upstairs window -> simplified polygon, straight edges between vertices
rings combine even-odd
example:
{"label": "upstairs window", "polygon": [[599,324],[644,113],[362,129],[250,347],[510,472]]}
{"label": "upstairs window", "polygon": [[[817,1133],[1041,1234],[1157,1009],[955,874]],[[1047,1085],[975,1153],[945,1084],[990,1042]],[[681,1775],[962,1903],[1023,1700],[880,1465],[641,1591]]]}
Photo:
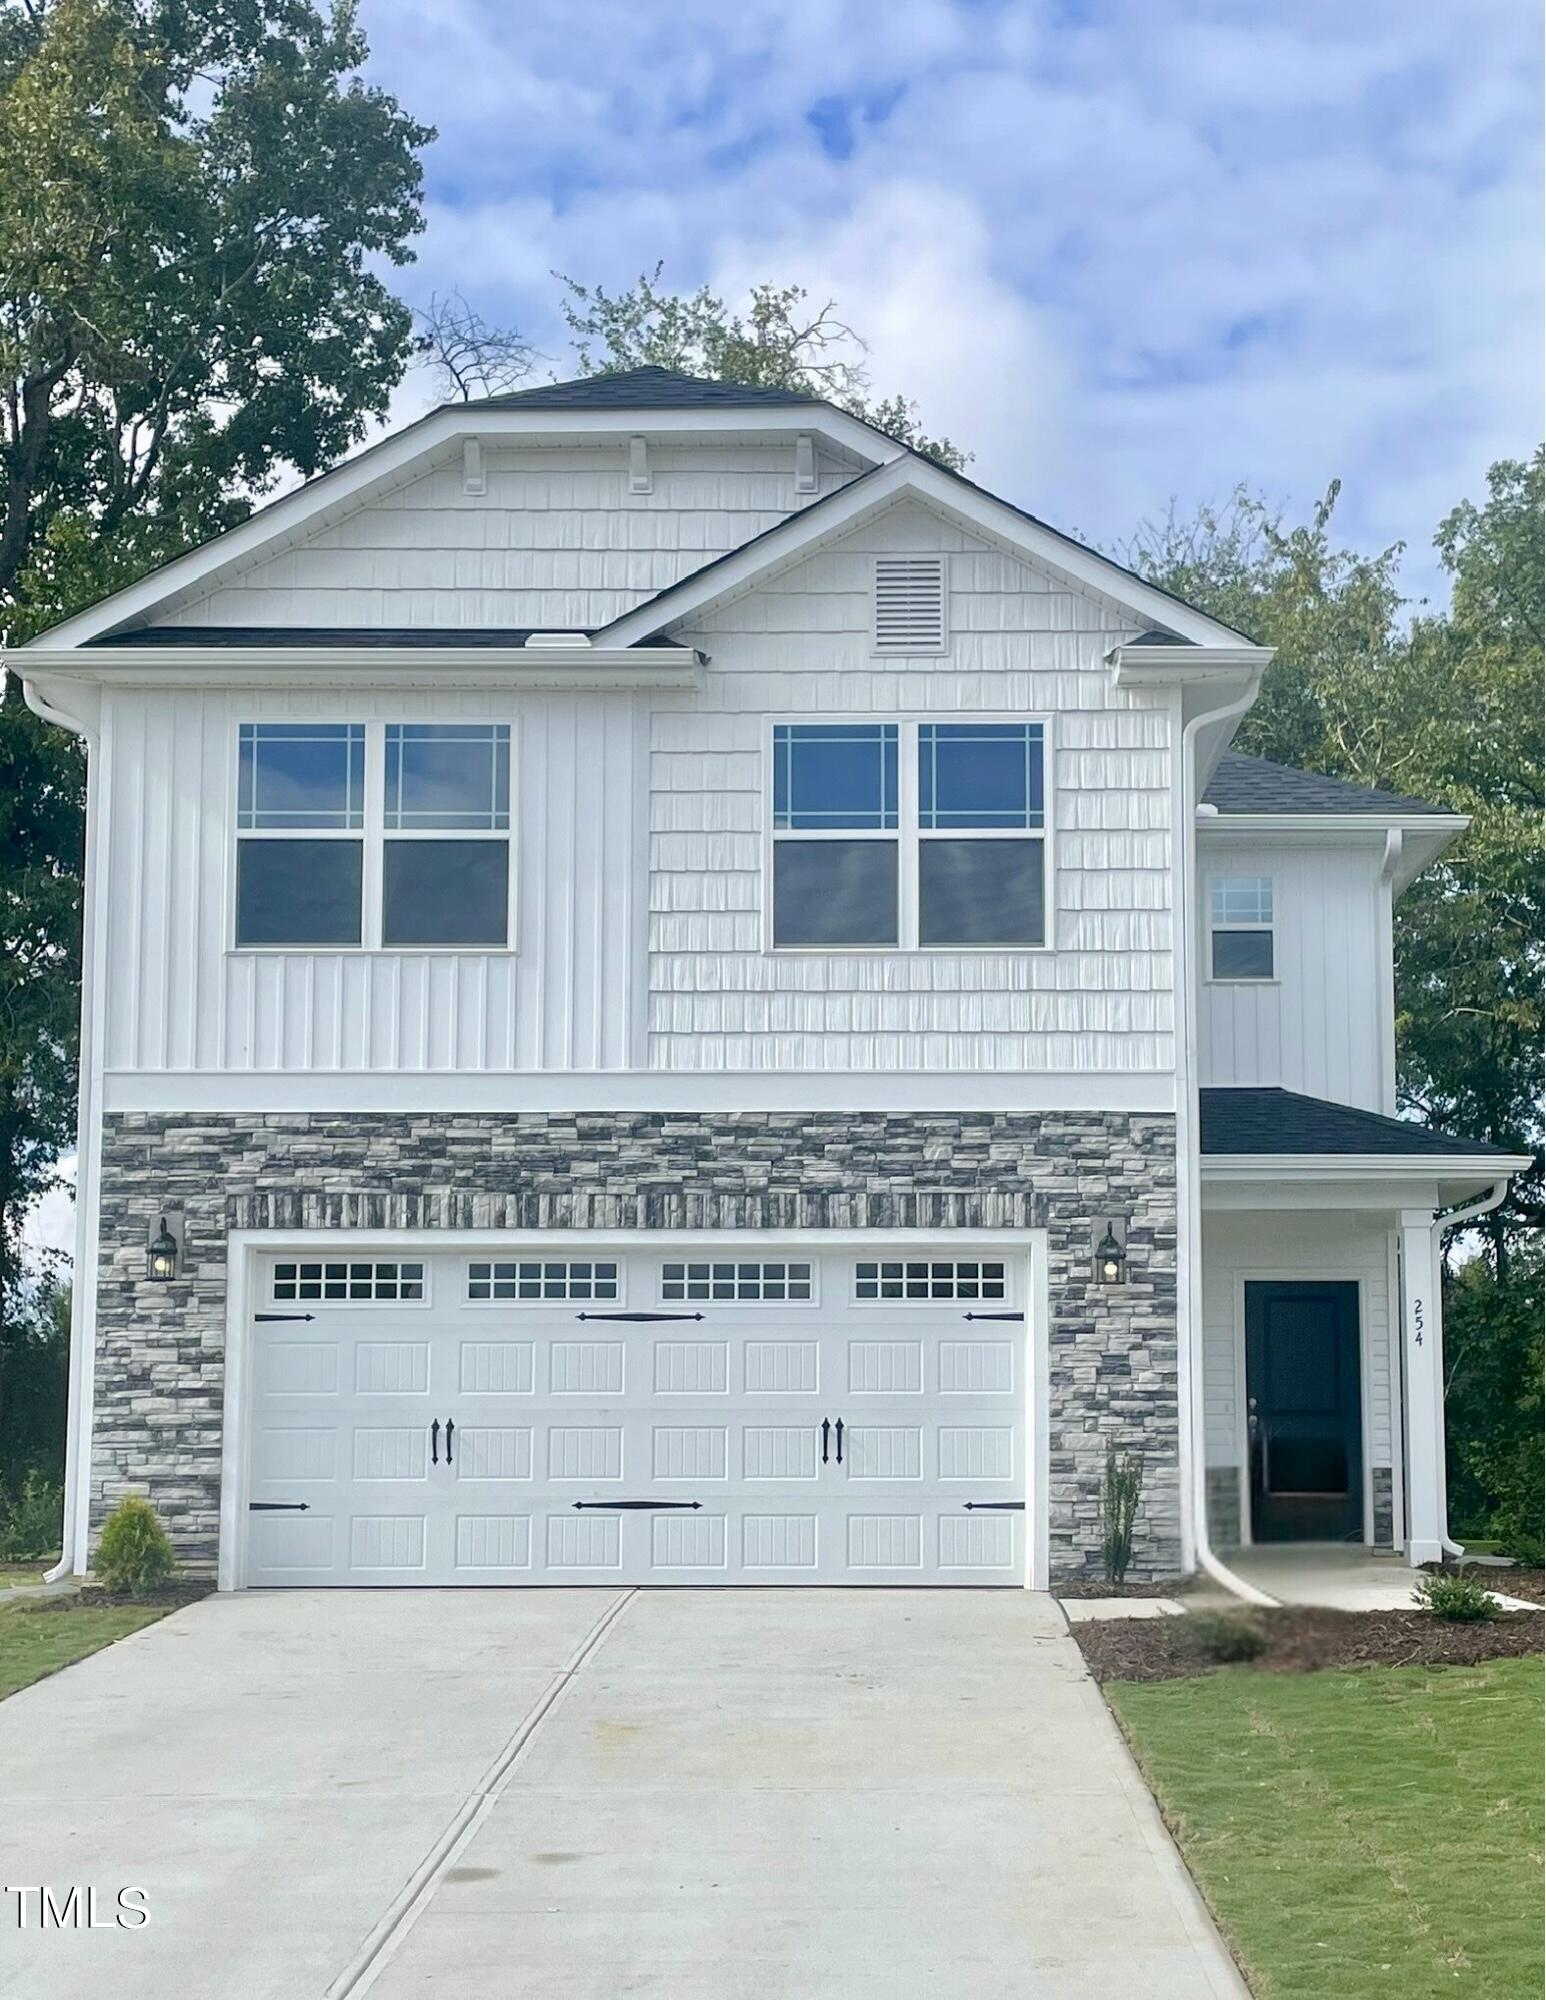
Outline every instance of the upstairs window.
{"label": "upstairs window", "polygon": [[385,833],[382,882],[382,942],[384,946],[504,945],[508,935],[509,871],[509,730],[504,725],[434,724],[387,724],[385,735]]}
{"label": "upstairs window", "polygon": [[919,943],[924,946],[1041,945],[1045,938],[1044,863],[1043,729],[1040,723],[923,724],[918,728],[919,871]]}
{"label": "upstairs window", "polygon": [[239,737],[236,942],[240,945],[359,946],[362,934],[365,733],[362,724],[242,724]]}
{"label": "upstairs window", "polygon": [[775,725],[773,740],[772,942],[775,948],[1035,948],[1046,941],[1046,863],[1045,736],[1041,721],[987,721]]}
{"label": "upstairs window", "polygon": [[945,557],[939,555],[889,555],[877,557],[875,567],[873,647],[876,652],[908,654],[937,653],[945,649],[947,637]]}
{"label": "upstairs window", "polygon": [[1213,877],[1210,888],[1211,944],[1211,977],[1217,981],[1271,980],[1274,976],[1273,888],[1270,876]]}
{"label": "upstairs window", "polygon": [[773,899],[775,940],[780,944],[882,946],[898,943],[898,725],[892,723],[776,725],[773,749]]}
{"label": "upstairs window", "polygon": [[510,938],[510,729],[504,724],[250,723],[238,732],[236,945],[243,948],[404,948],[505,947]]}

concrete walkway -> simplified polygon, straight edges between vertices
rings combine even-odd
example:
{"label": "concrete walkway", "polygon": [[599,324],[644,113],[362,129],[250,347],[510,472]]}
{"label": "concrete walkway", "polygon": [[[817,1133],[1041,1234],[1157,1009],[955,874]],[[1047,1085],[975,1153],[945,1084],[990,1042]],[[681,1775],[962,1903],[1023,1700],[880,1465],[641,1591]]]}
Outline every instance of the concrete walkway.
{"label": "concrete walkway", "polygon": [[47,2000],[324,2000],[488,1993],[502,2000],[744,2000],[1095,2000],[1140,1992],[1149,2000],[1244,1994],[1053,1604],[1043,1596],[966,1591],[258,1593],[207,1600],[0,1705],[0,1883],[95,1886],[104,1921],[119,1887],[143,1887],[152,1921],[142,1929],[38,1930],[34,1896],[22,1931],[13,1893],[0,1900],[0,1990]]}

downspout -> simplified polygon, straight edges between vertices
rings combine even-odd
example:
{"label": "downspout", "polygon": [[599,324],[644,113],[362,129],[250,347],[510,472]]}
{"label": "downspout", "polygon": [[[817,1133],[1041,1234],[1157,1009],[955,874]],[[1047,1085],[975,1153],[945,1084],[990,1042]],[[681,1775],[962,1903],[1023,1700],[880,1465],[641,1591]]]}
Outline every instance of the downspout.
{"label": "downspout", "polygon": [[89,1473],[90,1418],[81,1405],[92,1389],[94,1333],[96,1217],[100,1145],[96,1102],[98,1069],[94,925],[98,894],[96,856],[99,815],[99,728],[54,706],[33,682],[19,675],[26,704],[44,721],[80,736],[87,750],[87,773],[82,916],[81,997],[79,1031],[75,1245],[72,1283],[65,1478],[60,1562],[44,1574],[46,1583],[86,1571],[89,1502],[80,1490]]}
{"label": "downspout", "polygon": [[1176,981],[1181,997],[1181,1061],[1177,1078],[1178,1368],[1190,1424],[1185,1435],[1194,1545],[1199,1566],[1226,1591],[1250,1604],[1273,1609],[1278,1601],[1234,1573],[1211,1548],[1207,1515],[1205,1386],[1201,1361],[1202,1215],[1200,1181],[1199,1041],[1195,917],[1197,862],[1195,779],[1197,735],[1203,726],[1233,721],[1251,708],[1259,687],[1258,673],[1245,694],[1228,703],[1203,711],[1182,726],[1180,769],[1181,854],[1177,878]]}
{"label": "downspout", "polygon": [[1438,1372],[1440,1433],[1436,1463],[1439,1477],[1439,1513],[1441,1546],[1458,1561],[1464,1558],[1465,1548],[1453,1540],[1449,1530],[1447,1482],[1447,1439],[1444,1418],[1445,1411],[1441,1260],[1444,1231],[1474,1220],[1498,1207],[1506,1197],[1510,1181],[1506,1178],[1493,1184],[1486,1194],[1467,1206],[1437,1215],[1432,1228],[1433,1264],[1433,1299],[1440,1304],[1434,1328],[1440,1348],[1437,1356]]}

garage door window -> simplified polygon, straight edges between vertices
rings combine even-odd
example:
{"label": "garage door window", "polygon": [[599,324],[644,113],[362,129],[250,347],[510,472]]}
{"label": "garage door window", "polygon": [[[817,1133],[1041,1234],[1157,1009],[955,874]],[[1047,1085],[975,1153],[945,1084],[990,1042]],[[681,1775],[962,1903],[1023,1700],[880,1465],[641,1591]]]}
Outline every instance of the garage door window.
{"label": "garage door window", "polygon": [[424,1265],[419,1262],[377,1261],[294,1261],[275,1264],[271,1294],[276,1302],[326,1301],[337,1302],[421,1302],[425,1299]]}
{"label": "garage door window", "polygon": [[918,1301],[1003,1300],[1006,1296],[1005,1264],[993,1261],[899,1261],[861,1262],[856,1265],[855,1296],[858,1301]]}
{"label": "garage door window", "polygon": [[813,1296],[811,1266],[803,1262],[668,1262],[662,1266],[661,1298],[666,1302],[719,1301],[752,1302],[810,1302]]}
{"label": "garage door window", "polygon": [[494,1260],[469,1263],[467,1295],[471,1302],[616,1301],[619,1297],[618,1265],[614,1261]]}

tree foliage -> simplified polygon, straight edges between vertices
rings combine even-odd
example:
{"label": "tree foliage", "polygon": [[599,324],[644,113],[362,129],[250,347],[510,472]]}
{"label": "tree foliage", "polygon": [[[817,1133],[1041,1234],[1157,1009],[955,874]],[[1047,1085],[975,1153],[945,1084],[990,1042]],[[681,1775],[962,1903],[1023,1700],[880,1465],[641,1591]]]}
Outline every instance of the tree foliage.
{"label": "tree foliage", "polygon": [[758,283],[740,312],[705,286],[690,294],[662,289],[663,265],[658,264],[622,292],[612,293],[556,273],[566,292],[560,305],[584,374],[612,373],[652,365],[698,376],[808,394],[832,402],[910,448],[952,469],[962,469],[971,456],[946,437],[931,437],[923,430],[915,405],[900,395],[876,399],[872,394],[864,341],[840,318],[832,300],[814,308],[804,287]]}
{"label": "tree foliage", "polygon": [[[433,135],[356,75],[366,52],[350,0],[322,12],[308,0],[0,0],[0,636],[13,645],[239,519],[282,474],[309,474],[341,455],[385,409],[410,347],[411,319],[375,268],[404,262],[420,222],[418,151]],[[76,742],[36,720],[9,675],[0,702],[0,1339],[21,1338],[29,1303],[21,1293],[21,1222],[73,1136],[84,776]]]}
{"label": "tree foliage", "polygon": [[1505,1270],[1510,1244],[1540,1225],[1539,1116],[1542,1076],[1542,453],[1493,465],[1484,502],[1460,504],[1441,523],[1434,541],[1453,585],[1450,608],[1405,617],[1398,579],[1399,545],[1368,557],[1336,545],[1331,531],[1338,490],[1334,485],[1306,524],[1293,527],[1242,488],[1227,508],[1143,529],[1126,552],[1135,568],[1277,650],[1258,702],[1242,723],[1236,747],[1289,764],[1408,794],[1471,816],[1471,828],[1400,898],[1396,920],[1399,1094],[1402,1111],[1442,1130],[1537,1154],[1537,1171],[1520,1179],[1488,1228],[1497,1268]]}

